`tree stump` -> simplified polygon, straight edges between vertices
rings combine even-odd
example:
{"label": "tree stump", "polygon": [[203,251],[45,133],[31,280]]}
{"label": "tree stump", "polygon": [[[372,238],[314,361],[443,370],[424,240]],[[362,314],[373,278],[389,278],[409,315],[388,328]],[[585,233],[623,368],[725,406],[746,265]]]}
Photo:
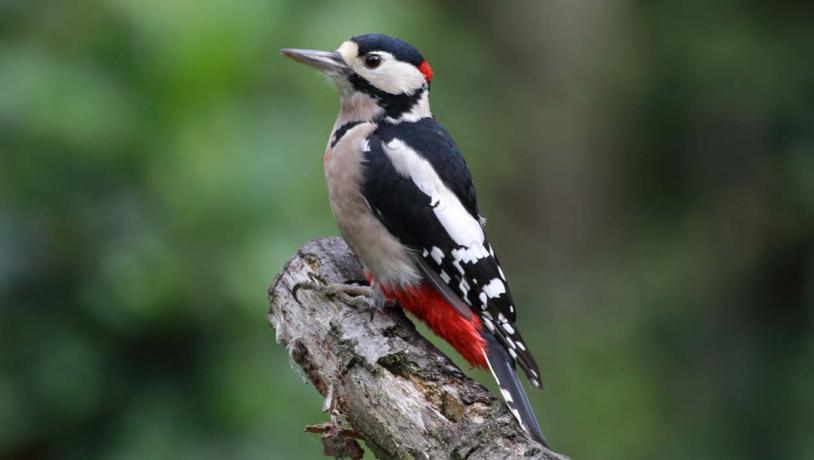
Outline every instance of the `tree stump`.
{"label": "tree stump", "polygon": [[325,238],[306,243],[275,278],[269,289],[270,308],[268,320],[276,332],[277,342],[285,345],[293,362],[303,370],[306,377],[325,398],[323,409],[330,414],[330,422],[307,427],[306,431],[321,433],[326,455],[349,458],[361,458],[363,451],[356,440],[361,438],[378,459],[440,458],[467,459],[568,459],[545,448],[528,437],[502,402],[479,384],[467,377],[433,345],[421,336],[399,307],[378,308],[352,305],[302,285],[345,283],[364,279],[362,269],[355,255],[341,238]]}

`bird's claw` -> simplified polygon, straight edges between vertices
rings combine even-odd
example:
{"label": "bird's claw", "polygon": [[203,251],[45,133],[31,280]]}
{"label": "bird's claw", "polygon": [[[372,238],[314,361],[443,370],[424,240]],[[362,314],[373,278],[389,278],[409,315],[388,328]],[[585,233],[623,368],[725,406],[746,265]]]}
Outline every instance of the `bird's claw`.
{"label": "bird's claw", "polygon": [[295,297],[300,289],[305,289],[313,291],[330,298],[336,299],[346,304],[359,308],[369,308],[374,305],[376,296],[374,291],[371,287],[362,285],[354,284],[336,283],[324,284],[314,281],[298,283],[293,290]]}

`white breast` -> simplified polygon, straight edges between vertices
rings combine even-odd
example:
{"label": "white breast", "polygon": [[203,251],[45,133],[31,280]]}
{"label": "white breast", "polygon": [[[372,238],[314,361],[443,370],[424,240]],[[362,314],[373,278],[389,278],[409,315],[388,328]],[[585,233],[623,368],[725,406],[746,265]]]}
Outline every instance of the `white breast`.
{"label": "white breast", "polygon": [[326,156],[325,171],[333,214],[343,237],[357,255],[364,266],[378,281],[402,284],[414,284],[420,281],[421,277],[413,261],[409,250],[403,245],[384,226],[374,214],[361,192],[363,151],[368,147],[365,139],[376,127],[371,123],[362,123],[349,130],[332,149],[329,144]]}

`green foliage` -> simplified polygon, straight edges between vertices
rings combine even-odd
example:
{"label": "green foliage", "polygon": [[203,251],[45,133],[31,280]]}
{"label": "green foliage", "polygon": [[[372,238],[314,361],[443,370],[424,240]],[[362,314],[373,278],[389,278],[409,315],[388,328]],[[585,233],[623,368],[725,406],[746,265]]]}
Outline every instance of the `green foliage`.
{"label": "green foliage", "polygon": [[0,458],[321,458],[319,441],[301,432],[304,425],[324,420],[318,395],[296,375],[265,321],[267,284],[304,240],[336,233],[323,184],[321,157],[338,102],[326,81],[276,54],[281,47],[333,48],[353,34],[376,31],[403,37],[423,51],[434,67],[433,109],[465,152],[479,189],[481,204],[518,301],[521,327],[541,362],[547,390],[531,393],[545,432],[556,449],[578,458],[804,459],[814,451],[809,431],[814,420],[812,315],[814,308],[814,18],[805,2],[510,2],[376,2],[75,0],[71,2],[9,0],[0,7]]}

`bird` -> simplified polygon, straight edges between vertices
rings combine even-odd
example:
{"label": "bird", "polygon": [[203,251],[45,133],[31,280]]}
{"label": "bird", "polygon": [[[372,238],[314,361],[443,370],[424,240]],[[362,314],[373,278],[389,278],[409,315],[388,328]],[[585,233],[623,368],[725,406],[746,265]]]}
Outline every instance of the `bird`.
{"label": "bird", "polygon": [[[518,329],[516,308],[506,278],[485,230],[486,220],[481,216],[471,175],[460,149],[430,111],[429,95],[434,71],[419,51],[403,40],[382,34],[365,34],[352,37],[333,51],[287,48],[279,50],[282,55],[320,71],[338,88],[341,107],[328,140],[323,160],[332,213],[342,235],[363,266],[371,289],[382,299],[402,306],[455,348],[473,367],[488,369],[496,381],[504,401],[523,429],[537,442],[548,446],[515,367],[520,366],[533,386],[542,389],[540,370]],[[348,284],[348,293],[357,294],[361,291]]]}

